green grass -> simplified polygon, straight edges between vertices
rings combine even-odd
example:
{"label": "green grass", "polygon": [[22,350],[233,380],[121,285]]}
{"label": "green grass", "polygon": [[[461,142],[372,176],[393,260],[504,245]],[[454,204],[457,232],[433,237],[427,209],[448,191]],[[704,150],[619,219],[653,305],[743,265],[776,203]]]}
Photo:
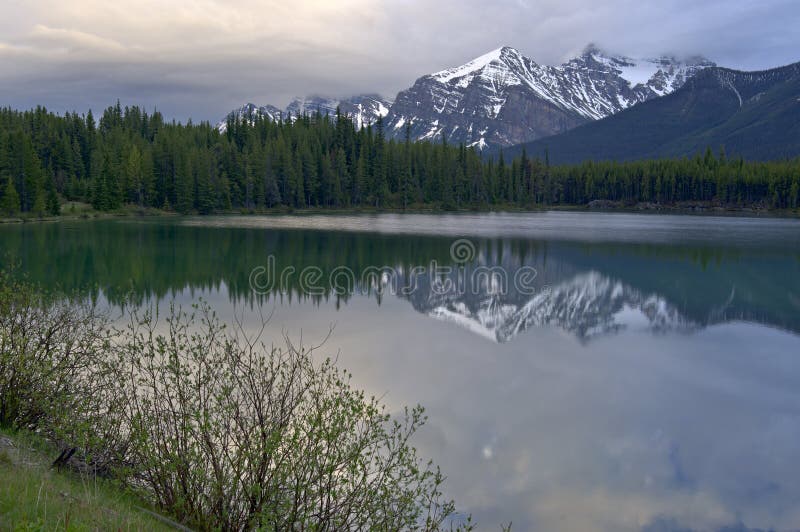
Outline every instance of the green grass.
{"label": "green grass", "polygon": [[0,431],[0,531],[47,531],[56,530],[79,531],[110,530],[172,530],[139,508],[147,505],[143,501],[109,481],[93,477],[82,476],[69,471],[56,471],[49,466],[56,454],[42,441],[33,436],[25,434],[14,434]]}

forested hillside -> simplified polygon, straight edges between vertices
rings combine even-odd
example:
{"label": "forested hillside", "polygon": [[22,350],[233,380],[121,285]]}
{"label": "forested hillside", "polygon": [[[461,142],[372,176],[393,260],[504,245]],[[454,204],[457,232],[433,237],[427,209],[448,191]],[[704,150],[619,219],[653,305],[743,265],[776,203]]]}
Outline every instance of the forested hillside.
{"label": "forested hillside", "polygon": [[800,184],[800,160],[749,162],[708,152],[691,158],[620,163],[586,163],[570,166],[551,166],[547,161],[522,155],[512,160],[484,161],[474,149],[450,144],[386,140],[381,123],[358,130],[347,116],[306,115],[283,123],[261,118],[229,122],[225,134],[208,124],[166,122],[160,113],[117,105],[106,109],[98,121],[91,113],[60,116],[39,108],[28,112],[0,109],[0,210],[5,217],[20,213],[57,214],[64,200],[88,202],[99,211],[114,210],[129,204],[188,213],[261,211],[272,208],[410,208],[424,206],[446,209],[580,205],[599,199],[630,203],[647,202],[667,204],[685,201],[702,201],[727,206],[797,207]]}

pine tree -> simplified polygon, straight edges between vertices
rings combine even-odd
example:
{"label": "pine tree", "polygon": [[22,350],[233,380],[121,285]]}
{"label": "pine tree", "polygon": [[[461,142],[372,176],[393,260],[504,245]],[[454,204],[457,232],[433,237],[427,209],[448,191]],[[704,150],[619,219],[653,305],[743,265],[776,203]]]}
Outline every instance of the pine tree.
{"label": "pine tree", "polygon": [[87,114],[85,122],[86,124],[86,132],[84,140],[83,152],[84,156],[84,165],[87,173],[91,172],[91,165],[93,161],[92,159],[95,148],[96,136],[96,124],[91,110],[89,110]]}
{"label": "pine tree", "polygon": [[15,187],[12,179],[9,176],[6,180],[6,184],[0,205],[2,209],[2,213],[8,216],[13,216],[20,212],[20,198]]}
{"label": "pine tree", "polygon": [[356,165],[356,173],[353,185],[353,199],[355,204],[359,205],[363,204],[367,192],[369,188],[369,176],[367,167],[369,163],[369,153],[367,145],[365,141],[362,141],[361,146]]}
{"label": "pine tree", "polygon": [[195,204],[197,211],[201,214],[210,214],[213,210],[214,202],[212,198],[211,173],[211,166],[210,157],[207,152],[203,152],[202,155],[198,155],[197,174],[195,197]]}
{"label": "pine tree", "polygon": [[61,209],[60,200],[58,194],[52,181],[48,181],[47,192],[47,212],[52,216],[59,216],[61,213]]}
{"label": "pine tree", "polygon": [[32,213],[39,217],[43,217],[47,212],[47,205],[45,193],[41,186],[38,186],[34,195],[34,201],[31,210]]}
{"label": "pine tree", "polygon": [[179,173],[175,176],[176,182],[176,202],[175,207],[178,212],[182,214],[186,214],[190,213],[194,205],[194,197],[195,181],[192,158],[187,156],[185,157]]}
{"label": "pine tree", "polygon": [[305,199],[305,178],[303,170],[304,167],[301,152],[296,150],[294,165],[293,164],[295,182],[294,199],[294,206],[301,208],[306,206]]}
{"label": "pine tree", "polygon": [[388,166],[387,162],[386,145],[384,134],[383,118],[379,116],[376,122],[373,154],[371,194],[374,200],[375,207],[381,207],[387,199],[389,192],[387,173]]}
{"label": "pine tree", "polygon": [[409,189],[412,176],[411,175],[411,126],[408,122],[405,127],[402,163],[402,168],[399,180],[399,184],[398,188],[401,196],[402,206],[404,210],[407,208],[409,201]]}
{"label": "pine tree", "polygon": [[8,137],[2,133],[5,133],[0,130],[0,178],[8,177],[10,174],[11,166],[9,150],[8,143]]}
{"label": "pine tree", "polygon": [[317,204],[319,185],[319,179],[317,163],[309,145],[305,142],[298,149],[301,164],[300,171],[302,176],[303,188],[302,192],[303,196],[302,204],[310,206]]}
{"label": "pine tree", "polygon": [[334,173],[335,175],[335,183],[334,188],[336,196],[335,201],[335,205],[344,205],[349,206],[351,198],[349,191],[351,190],[351,183],[352,179],[350,174],[344,149],[340,147],[336,152]]}
{"label": "pine tree", "polygon": [[130,147],[125,166],[125,179],[127,186],[126,194],[127,200],[140,206],[144,206],[145,198],[145,186],[143,166],[141,153],[135,144]]}
{"label": "pine tree", "polygon": [[105,161],[105,157],[101,149],[95,149],[93,153],[90,166],[91,170],[92,194],[91,202],[94,209],[101,211],[106,211],[111,209],[111,202],[104,172]]}

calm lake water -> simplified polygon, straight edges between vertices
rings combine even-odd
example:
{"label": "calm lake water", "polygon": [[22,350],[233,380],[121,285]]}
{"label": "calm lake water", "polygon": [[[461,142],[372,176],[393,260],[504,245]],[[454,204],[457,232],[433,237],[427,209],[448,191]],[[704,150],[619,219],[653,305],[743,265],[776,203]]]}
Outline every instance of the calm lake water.
{"label": "calm lake water", "polygon": [[202,296],[227,320],[242,310],[254,327],[257,305],[273,315],[267,333],[278,340],[282,332],[315,344],[334,326],[333,334],[323,348],[353,373],[355,385],[382,397],[393,410],[416,402],[426,406],[430,420],[416,441],[422,455],[433,458],[448,475],[447,492],[488,531],[513,520],[515,530],[800,530],[800,220],[576,213],[531,214],[229,217],[94,221],[0,226],[1,262],[18,261],[31,279],[83,291],[103,304],[115,304],[131,291],[145,302],[187,302]]}

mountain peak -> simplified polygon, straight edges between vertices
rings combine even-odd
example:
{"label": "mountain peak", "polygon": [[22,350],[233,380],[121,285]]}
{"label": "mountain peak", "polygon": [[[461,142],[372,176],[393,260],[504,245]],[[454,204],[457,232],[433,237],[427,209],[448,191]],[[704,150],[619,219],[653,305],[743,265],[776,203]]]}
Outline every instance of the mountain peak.
{"label": "mountain peak", "polygon": [[601,55],[606,57],[607,53],[594,43],[588,43],[584,48],[581,53],[581,57],[585,57],[593,55]]}
{"label": "mountain peak", "polygon": [[518,50],[509,46],[503,46],[480,56],[460,66],[436,72],[429,76],[442,83],[447,83],[455,79],[461,78],[482,70],[492,63],[501,62],[503,58],[510,55],[517,56],[521,56]]}

